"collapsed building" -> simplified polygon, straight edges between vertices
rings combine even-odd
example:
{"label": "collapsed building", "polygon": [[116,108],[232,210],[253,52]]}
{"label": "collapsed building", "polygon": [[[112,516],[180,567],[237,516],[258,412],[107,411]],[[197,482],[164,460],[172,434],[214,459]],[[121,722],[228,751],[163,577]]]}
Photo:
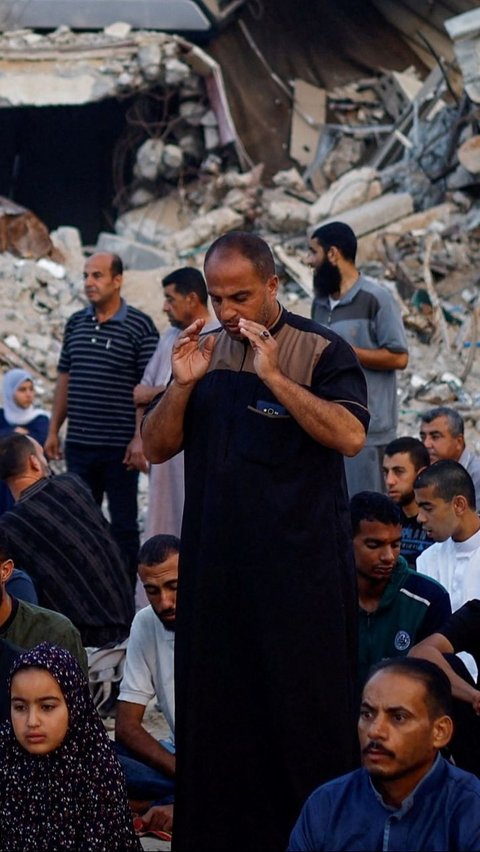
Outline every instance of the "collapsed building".
{"label": "collapsed building", "polygon": [[333,217],[349,222],[359,237],[359,262],[363,270],[386,282],[399,299],[410,336],[412,357],[401,383],[405,431],[424,403],[449,402],[465,409],[473,429],[480,400],[475,391],[477,342],[477,268],[480,251],[480,138],[478,125],[480,96],[480,11],[468,2],[437,3],[435,20],[421,20],[428,3],[323,4],[317,28],[312,20],[312,4],[275,3],[275,7],[249,4],[219,36],[202,47],[178,35],[139,29],[123,21],[92,31],[61,26],[50,32],[26,28],[6,29],[0,37],[0,101],[3,145],[0,157],[0,305],[2,309],[0,355],[6,367],[25,363],[43,383],[48,402],[65,320],[84,303],[80,284],[84,253],[95,247],[120,253],[127,265],[127,297],[161,323],[161,277],[177,265],[201,265],[204,249],[216,236],[234,228],[255,228],[275,249],[286,302],[308,314],[312,276],[303,263],[306,231]]}

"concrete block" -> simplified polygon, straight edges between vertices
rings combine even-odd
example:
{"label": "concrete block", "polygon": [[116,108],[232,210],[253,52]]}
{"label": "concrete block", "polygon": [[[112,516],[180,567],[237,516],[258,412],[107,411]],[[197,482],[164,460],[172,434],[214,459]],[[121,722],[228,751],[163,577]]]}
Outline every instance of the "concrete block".
{"label": "concrete block", "polygon": [[[335,216],[321,221],[322,225],[338,220],[350,225],[357,237],[371,232],[413,213],[413,199],[409,193],[388,193],[369,202]],[[316,228],[314,226],[310,228],[310,233]]]}
{"label": "concrete block", "polygon": [[169,252],[158,250],[151,246],[132,241],[111,233],[101,232],[97,241],[96,250],[117,253],[122,259],[125,266],[131,269],[147,270],[169,265],[173,259]]}

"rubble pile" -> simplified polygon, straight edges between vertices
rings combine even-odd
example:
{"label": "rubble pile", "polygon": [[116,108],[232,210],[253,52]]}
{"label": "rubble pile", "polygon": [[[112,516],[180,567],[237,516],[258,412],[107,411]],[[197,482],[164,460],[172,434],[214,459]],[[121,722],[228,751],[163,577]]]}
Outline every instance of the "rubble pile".
{"label": "rubble pile", "polygon": [[[480,94],[471,82],[475,75],[461,64],[476,61],[472,51],[455,51],[466,80],[465,92],[454,86],[441,62],[422,82],[414,71],[384,73],[327,91],[319,90],[315,122],[297,103],[291,117],[296,150],[300,151],[299,118],[317,138],[315,156],[275,175],[268,186],[262,180],[263,164],[248,167],[228,112],[217,64],[204,52],[178,38],[157,33],[133,32],[126,24],[114,24],[101,33],[74,34],[64,27],[47,36],[21,30],[0,36],[0,71],[14,55],[49,59],[41,67],[59,87],[64,79],[77,81],[83,99],[139,93],[130,121],[131,133],[117,157],[119,215],[113,233],[100,233],[97,249],[120,253],[128,268],[143,276],[155,269],[157,290],[162,276],[186,262],[201,267],[205,249],[216,236],[236,228],[255,229],[274,247],[281,279],[283,302],[308,316],[312,294],[312,273],[305,264],[306,235],[321,223],[339,218],[351,225],[359,239],[359,267],[395,291],[410,338],[410,364],[400,377],[403,432],[416,434],[415,413],[427,405],[446,403],[462,408],[474,429],[480,404],[476,383],[480,377],[478,299],[480,252],[480,142],[478,105]],[[43,379],[48,403],[64,325],[69,315],[84,304],[81,288],[83,253],[78,232],[64,227],[51,235],[52,246],[41,259],[17,245],[7,244],[0,211],[1,247],[8,249],[0,257],[1,359],[7,367],[23,363]],[[295,83],[297,96],[312,99],[312,87]],[[6,74],[0,77],[0,98],[7,99]],[[130,180],[123,180],[127,158],[131,160]],[[31,73],[24,80],[23,98],[32,78]]]}
{"label": "rubble pile", "polygon": [[45,395],[46,401],[51,401],[53,386],[57,373],[57,365],[65,323],[72,314],[86,304],[81,283],[83,264],[83,255],[78,233],[76,229],[64,227],[49,235],[62,263],[44,257],[37,260],[20,258],[8,252],[0,253],[0,361],[5,369],[20,366],[30,371],[36,378],[40,393]]}

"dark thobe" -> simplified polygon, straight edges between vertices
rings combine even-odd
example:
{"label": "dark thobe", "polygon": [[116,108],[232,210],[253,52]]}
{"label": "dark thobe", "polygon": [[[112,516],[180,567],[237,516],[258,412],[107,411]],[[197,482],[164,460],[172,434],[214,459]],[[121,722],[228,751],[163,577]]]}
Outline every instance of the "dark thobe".
{"label": "dark thobe", "polygon": [[[291,828],[307,795],[320,783],[350,769],[354,745],[353,700],[356,621],[356,592],[342,454],[316,443],[279,404],[254,371],[251,344],[232,340],[221,330],[207,375],[195,386],[185,417],[186,499],[182,535],[176,638],[176,710],[177,784],[173,841],[176,850],[285,850]],[[272,332],[278,344],[281,372],[323,399],[339,402],[367,426],[365,380],[352,349],[336,335],[317,324],[283,311]]]}

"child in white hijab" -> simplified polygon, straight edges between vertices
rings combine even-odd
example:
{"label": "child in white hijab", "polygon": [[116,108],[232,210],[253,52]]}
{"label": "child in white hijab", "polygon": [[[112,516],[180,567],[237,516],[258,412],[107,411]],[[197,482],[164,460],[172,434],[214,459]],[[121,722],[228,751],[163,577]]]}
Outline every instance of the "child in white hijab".
{"label": "child in white hijab", "polygon": [[32,376],[25,370],[16,368],[8,371],[4,374],[2,387],[3,395],[3,407],[0,411],[0,436],[5,436],[13,431],[20,431],[33,437],[43,446],[48,431],[49,419],[47,412],[33,405],[34,391]]}
{"label": "child in white hijab", "polygon": [[[32,375],[23,369],[16,368],[8,371],[4,374],[2,387],[3,399],[3,406],[0,410],[0,438],[6,437],[15,431],[31,436],[43,446],[46,440],[49,424],[49,416],[46,411],[34,406],[34,389]],[[13,506],[13,499],[7,486],[3,481],[0,485],[0,515]]]}

